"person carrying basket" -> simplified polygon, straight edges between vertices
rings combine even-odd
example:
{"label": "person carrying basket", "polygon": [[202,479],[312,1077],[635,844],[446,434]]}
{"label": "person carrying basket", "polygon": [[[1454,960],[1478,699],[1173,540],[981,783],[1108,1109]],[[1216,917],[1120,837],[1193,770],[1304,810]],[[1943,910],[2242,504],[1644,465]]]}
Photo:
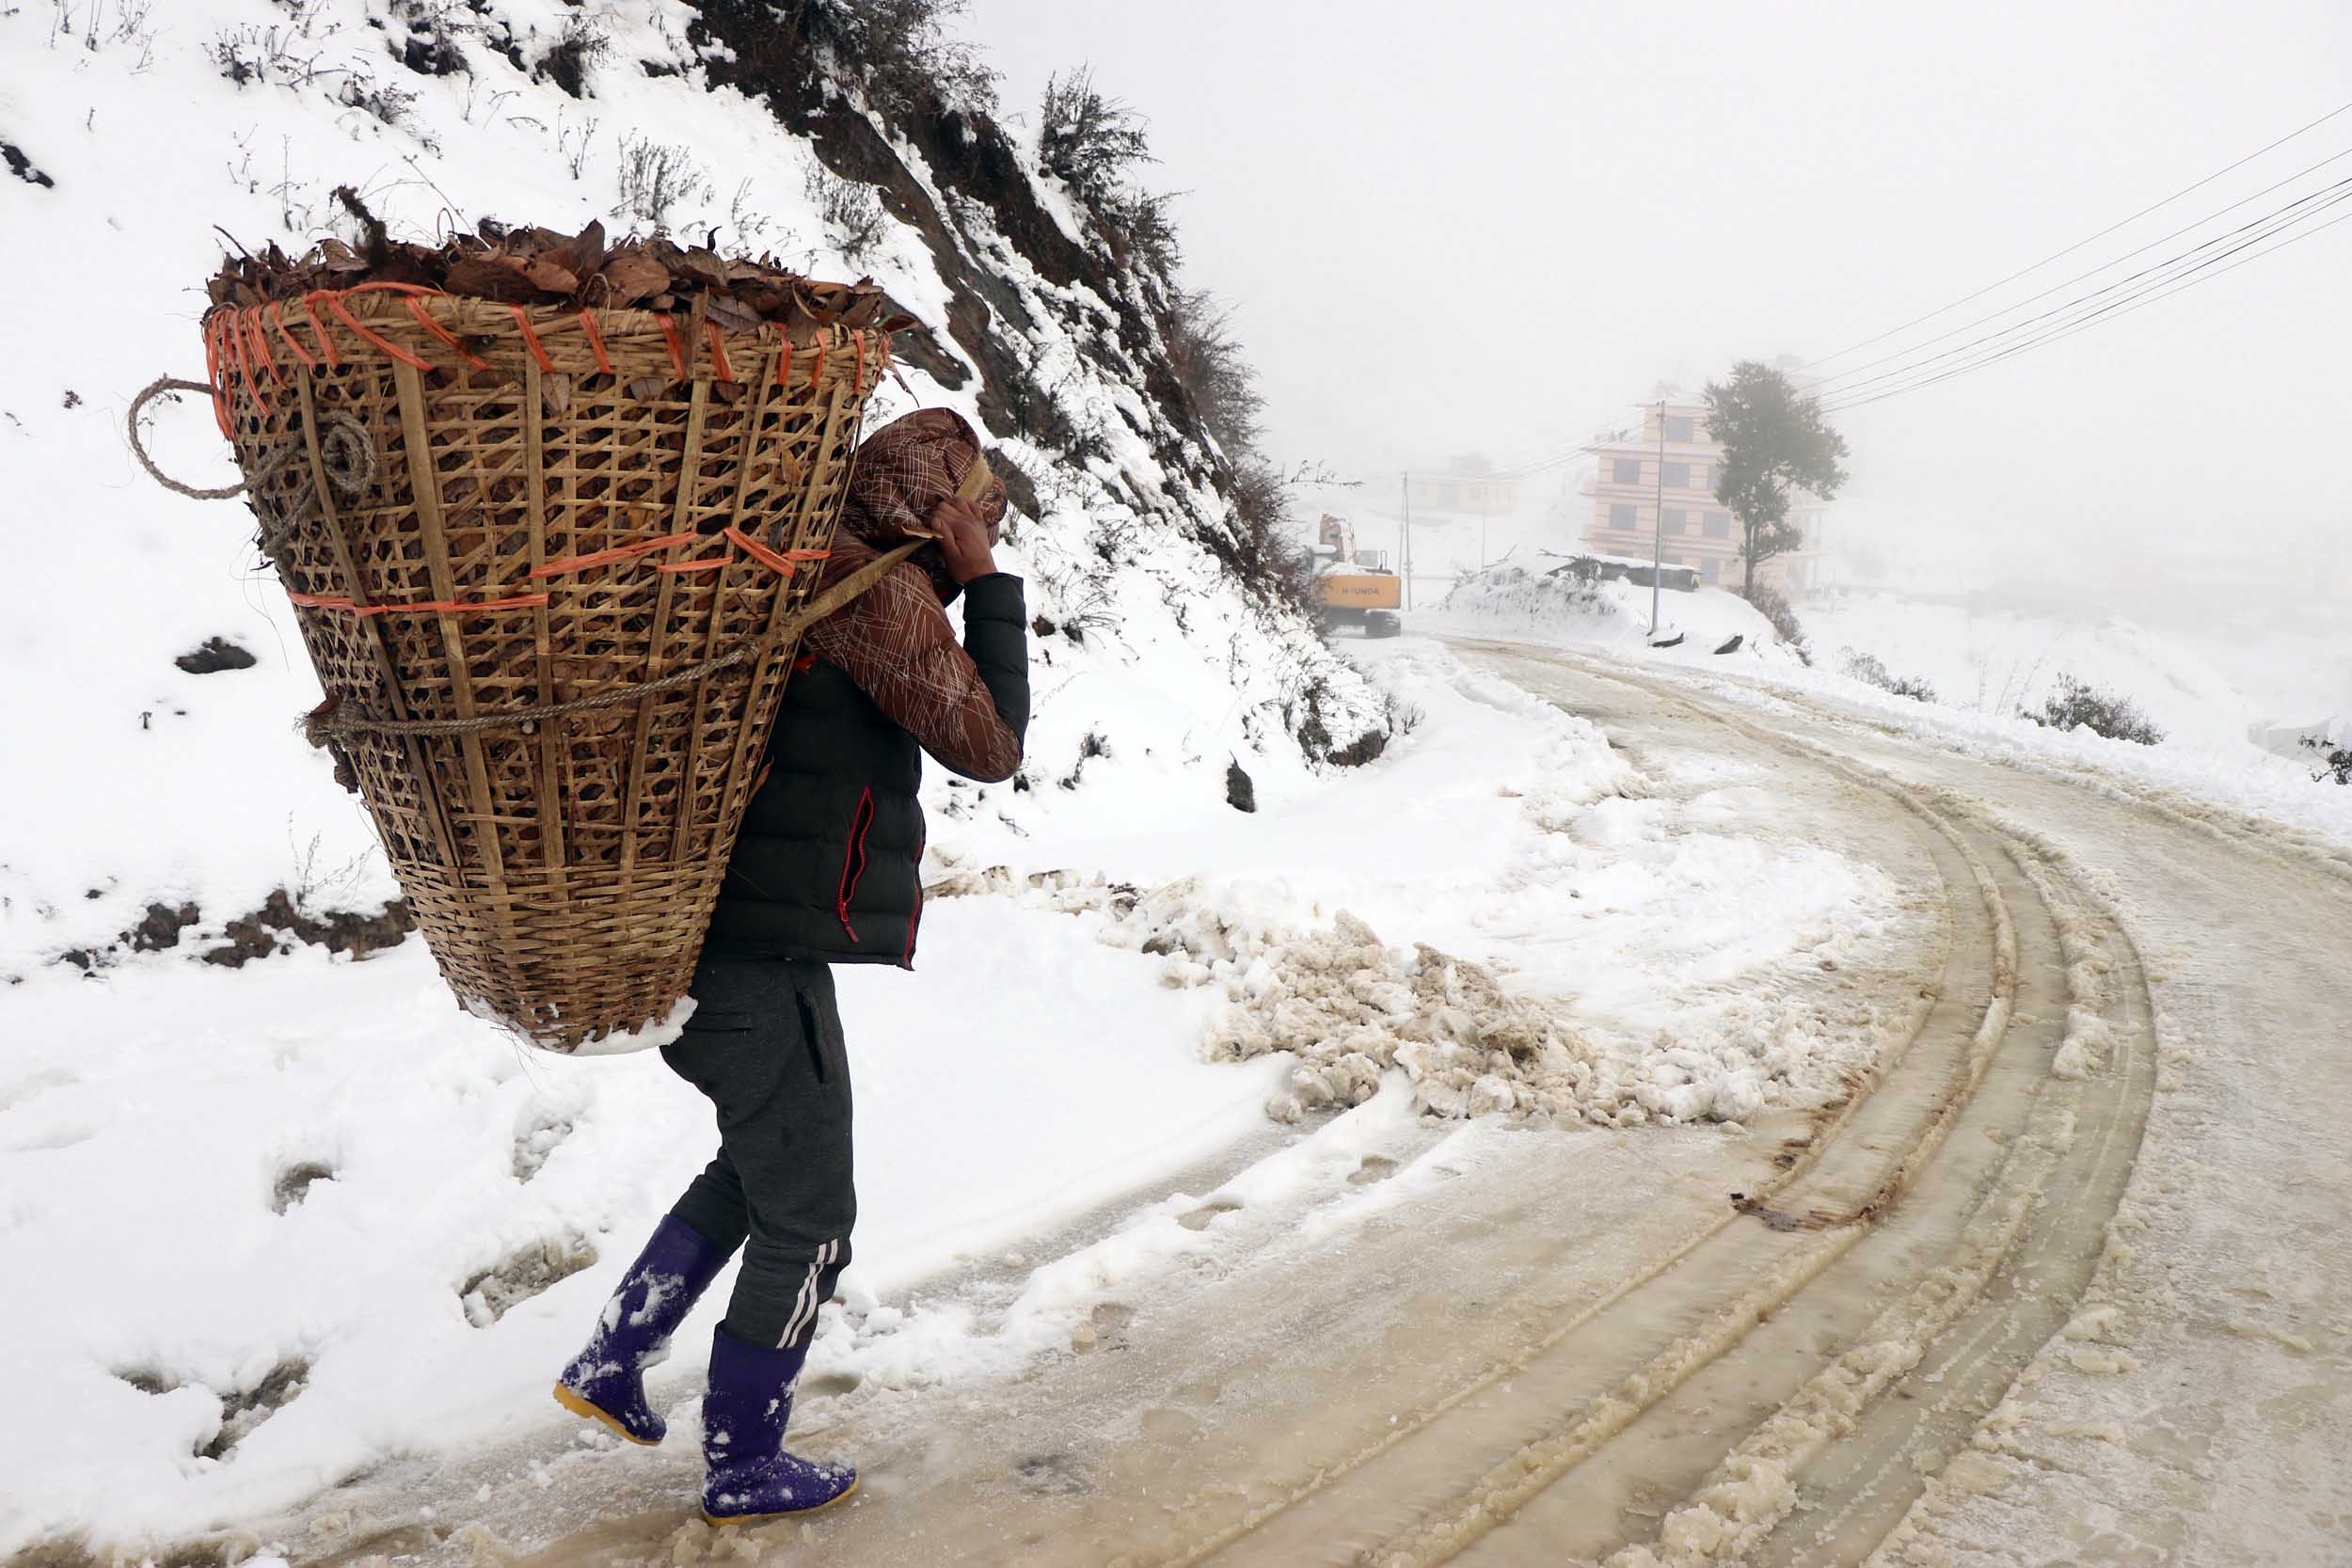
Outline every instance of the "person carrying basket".
{"label": "person carrying basket", "polygon": [[[913,964],[921,908],[921,752],[975,782],[1009,780],[1021,765],[1029,704],[1024,583],[992,560],[1008,499],[969,424],[949,410],[924,410],[899,419],[861,444],[816,603],[841,587],[857,595],[807,628],[768,748],[768,770],[749,804],[691,990],[697,1006],[663,1059],[714,1103],[721,1149],[658,1226],[553,1390],[559,1402],[640,1444],[660,1443],[666,1424],[646,1400],[642,1379],[703,1291],[739,1247],[744,1260],[713,1338],[705,1407],[703,1516],[717,1525],[805,1513],[847,1497],[857,1482],[852,1468],[800,1459],[783,1449],[793,1393],[822,1306],[850,1260],[854,1216],[850,1068],[829,966],[837,963]],[[944,609],[961,594],[965,604],[961,645]]]}

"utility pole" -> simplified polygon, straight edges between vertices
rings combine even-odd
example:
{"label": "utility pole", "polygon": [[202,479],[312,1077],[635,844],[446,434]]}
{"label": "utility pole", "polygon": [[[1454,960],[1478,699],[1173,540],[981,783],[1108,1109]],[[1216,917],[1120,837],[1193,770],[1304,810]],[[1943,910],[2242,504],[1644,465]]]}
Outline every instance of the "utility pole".
{"label": "utility pole", "polygon": [[1412,610],[1412,561],[1410,522],[1409,472],[1400,471],[1400,492],[1403,510],[1401,551],[1403,573],[1404,609]]}
{"label": "utility pole", "polygon": [[1653,610],[1650,639],[1654,644],[1660,633],[1662,564],[1663,473],[1665,458],[1666,402],[1662,397],[1657,404],[1659,422],[1658,451],[1658,475],[1654,511]]}

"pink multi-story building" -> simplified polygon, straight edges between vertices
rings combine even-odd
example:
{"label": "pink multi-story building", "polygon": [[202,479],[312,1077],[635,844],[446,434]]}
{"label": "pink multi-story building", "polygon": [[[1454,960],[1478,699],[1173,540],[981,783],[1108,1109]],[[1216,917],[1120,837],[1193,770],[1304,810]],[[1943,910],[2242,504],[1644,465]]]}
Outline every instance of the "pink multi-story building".
{"label": "pink multi-story building", "polygon": [[[1702,583],[1738,591],[1744,578],[1743,540],[1737,519],[1713,495],[1723,451],[1707,434],[1704,404],[1667,402],[1663,406],[1662,504],[1661,499],[1661,406],[1647,404],[1638,430],[1598,444],[1597,472],[1588,492],[1595,499],[1595,515],[1582,538],[1597,555],[1650,560],[1662,505],[1662,562],[1697,568]],[[1802,545],[1758,562],[1757,579],[1796,596],[1808,592],[1819,578],[1826,503],[1802,490],[1792,497],[1790,515],[1804,532]]]}

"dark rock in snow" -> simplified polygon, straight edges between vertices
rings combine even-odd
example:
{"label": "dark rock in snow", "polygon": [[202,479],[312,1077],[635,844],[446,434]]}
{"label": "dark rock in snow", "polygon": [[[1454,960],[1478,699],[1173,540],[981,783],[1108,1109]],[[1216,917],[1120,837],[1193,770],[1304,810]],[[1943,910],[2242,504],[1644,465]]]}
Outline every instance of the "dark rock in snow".
{"label": "dark rock in snow", "polygon": [[54,188],[55,182],[51,177],[34,166],[27,155],[13,143],[0,142],[0,160],[4,160],[11,172],[28,183],[46,188]]}
{"label": "dark rock in snow", "polygon": [[204,961],[226,967],[241,967],[250,960],[291,949],[293,942],[307,942],[358,958],[398,943],[415,925],[405,900],[393,900],[373,914],[333,911],[314,916],[298,910],[283,889],[275,890],[258,911],[229,922],[222,930],[227,942],[202,954]]}
{"label": "dark rock in snow", "polygon": [[150,904],[140,923],[127,932],[124,939],[134,952],[147,952],[166,950],[179,945],[182,932],[198,922],[200,911],[195,903],[184,903],[175,908],[158,902]]}
{"label": "dark rock in snow", "polygon": [[1237,762],[1230,762],[1227,776],[1227,797],[1229,805],[1243,813],[1254,813],[1256,809],[1254,784],[1251,778]]}
{"label": "dark rock in snow", "polygon": [[195,648],[177,657],[174,661],[179,669],[191,673],[205,674],[252,667],[257,661],[254,655],[241,645],[218,636],[213,636]]}
{"label": "dark rock in snow", "polygon": [[1717,655],[1726,655],[1738,651],[1743,643],[1743,634],[1733,634],[1728,640],[1712,651]]}

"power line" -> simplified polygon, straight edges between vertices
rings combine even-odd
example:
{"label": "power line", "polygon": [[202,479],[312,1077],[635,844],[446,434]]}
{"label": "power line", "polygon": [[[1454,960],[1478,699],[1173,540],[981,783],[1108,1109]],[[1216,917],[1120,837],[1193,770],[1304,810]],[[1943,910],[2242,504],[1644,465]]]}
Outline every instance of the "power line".
{"label": "power line", "polygon": [[1817,395],[1832,403],[1844,402],[1879,383],[1903,380],[1946,360],[1972,353],[1982,346],[2031,331],[2041,324],[2154,276],[2155,282],[2141,286],[2153,288],[2166,279],[2159,276],[2217,245],[2267,226],[2288,227],[2311,214],[2281,217],[2315,201],[2321,211],[2352,193],[2352,176],[2272,210],[2234,230],[2208,239],[2188,249],[2092,291],[1964,343]]}
{"label": "power line", "polygon": [[2215,212],[2086,271],[2008,306],[1927,340],[1825,378],[1821,385],[1826,386],[1848,380],[1872,368],[1904,356],[2015,311],[2097,275],[2195,230],[2344,157],[2352,156],[2352,148],[2347,148]]}
{"label": "power line", "polygon": [[[2043,343],[2072,336],[2104,321],[2114,320],[2297,242],[2352,218],[2352,214],[2346,214],[2296,234],[2291,234],[2224,265],[2206,264],[2165,287],[2150,289],[2111,304],[2036,338],[1927,378],[1855,399],[1830,411],[1841,412],[1914,391],[1993,364]],[[2224,254],[2228,256],[2262,243],[2266,236],[2259,236]],[[2337,205],[2352,196],[2328,204]]]}
{"label": "power line", "polygon": [[[2043,343],[2074,335],[2102,321],[2114,320],[2349,220],[2352,212],[2295,233],[2284,233],[2319,213],[2352,199],[2350,191],[2271,228],[2169,278],[2161,278],[2126,296],[2026,340],[2009,344],[1966,364],[1955,366],[1919,379],[1838,403],[1823,411],[1841,412],[1922,388],[1994,364]],[[2259,245],[2250,255],[2238,254]]]}
{"label": "power line", "polygon": [[1872,345],[1973,301],[2081,249],[2155,211],[2169,205],[2312,130],[2352,110],[2352,103],[2344,103],[2191,184],[2028,266],[1903,324],[1806,363],[1799,369],[1808,369]]}
{"label": "power line", "polygon": [[[2003,359],[2030,347],[2066,336],[2093,322],[2119,314],[2241,264],[2252,255],[2223,267],[2219,263],[2352,198],[2352,189],[2334,194],[2307,211],[2280,218],[2275,214],[2248,228],[2260,230],[2229,248],[2182,266],[2177,264],[2195,256],[2194,250],[2147,271],[2149,280],[2114,300],[2088,310],[2083,309],[2122,284],[2083,296],[2035,319],[1979,340],[1972,347],[1994,346],[1971,360],[1918,376],[1932,361],[1923,361],[1897,376],[1898,385],[1868,391],[1855,387],[1832,405],[1837,408],[1856,406],[1901,391],[1912,390]],[[2332,226],[2332,220],[2286,238],[2256,254],[2264,254]],[[2053,316],[2067,317],[2041,332],[2019,337]]]}

